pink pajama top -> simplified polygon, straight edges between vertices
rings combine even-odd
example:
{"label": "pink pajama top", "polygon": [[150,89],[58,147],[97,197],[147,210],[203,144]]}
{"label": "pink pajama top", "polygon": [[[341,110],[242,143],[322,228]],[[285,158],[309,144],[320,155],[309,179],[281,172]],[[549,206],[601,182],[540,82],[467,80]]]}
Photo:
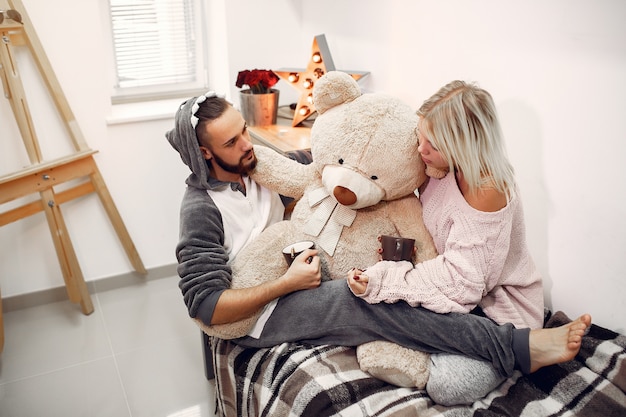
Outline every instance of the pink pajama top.
{"label": "pink pajama top", "polygon": [[540,328],[543,324],[543,291],[541,277],[530,255],[526,244],[524,219],[522,205],[517,194],[512,197],[505,208],[495,212],[481,212],[471,207],[466,201],[457,186],[453,172],[441,179],[431,179],[421,198],[424,222],[434,240],[439,256],[414,266],[408,262],[379,262],[365,272],[369,279],[367,290],[360,296],[370,303],[405,301],[414,306],[420,306],[439,313],[457,312],[466,313],[479,305],[488,317],[500,324],[509,322],[518,327]]}

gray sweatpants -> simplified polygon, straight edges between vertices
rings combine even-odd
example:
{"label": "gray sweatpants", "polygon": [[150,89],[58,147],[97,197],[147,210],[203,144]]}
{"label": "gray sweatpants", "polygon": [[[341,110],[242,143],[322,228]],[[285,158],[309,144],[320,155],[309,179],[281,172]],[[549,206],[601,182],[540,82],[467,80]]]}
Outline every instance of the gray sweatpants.
{"label": "gray sweatpants", "polygon": [[527,373],[530,367],[528,338],[529,329],[515,329],[512,324],[498,325],[489,319],[471,314],[450,313],[438,314],[419,307],[412,307],[405,302],[370,304],[352,294],[344,280],[324,281],[317,289],[294,292],[280,298],[276,308],[267,322],[259,339],[244,337],[234,341],[241,345],[251,347],[270,347],[281,343],[298,341],[318,345],[325,344],[347,346],[355,346],[375,340],[386,340],[409,348],[431,353],[450,353],[490,362],[501,376],[508,377],[512,375],[516,367]]}

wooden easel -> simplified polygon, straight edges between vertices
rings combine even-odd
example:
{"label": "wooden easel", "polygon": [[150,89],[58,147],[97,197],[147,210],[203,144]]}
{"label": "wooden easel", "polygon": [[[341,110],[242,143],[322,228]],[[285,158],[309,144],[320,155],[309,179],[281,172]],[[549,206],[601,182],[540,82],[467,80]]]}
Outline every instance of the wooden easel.
{"label": "wooden easel", "polygon": [[[0,0],[0,10],[14,9],[21,13],[23,24],[6,18],[0,26],[0,73],[5,95],[9,100],[32,166],[18,172],[0,177],[0,205],[39,192],[40,200],[0,213],[0,227],[42,211],[45,213],[65,282],[69,298],[73,302],[79,304],[84,315],[92,313],[94,308],[60,209],[61,204],[94,192],[98,195],[132,265],[137,272],[146,274],[145,268],[93,158],[97,151],[90,149],[86,143],[26,12],[20,0]],[[75,153],[62,158],[46,161],[42,155],[13,51],[16,46],[24,46],[29,49],[73,143]],[[82,182],[60,192],[55,192],[54,186],[81,178]]]}

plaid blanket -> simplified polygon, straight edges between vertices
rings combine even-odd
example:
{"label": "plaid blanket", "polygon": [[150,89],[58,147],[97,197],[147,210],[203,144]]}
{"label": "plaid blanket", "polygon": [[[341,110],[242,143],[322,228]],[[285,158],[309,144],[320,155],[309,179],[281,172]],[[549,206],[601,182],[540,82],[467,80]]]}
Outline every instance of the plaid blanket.
{"label": "plaid blanket", "polygon": [[[359,369],[354,349],[334,346],[312,346],[295,343],[285,344],[267,349],[245,349],[228,341],[213,339],[212,344],[216,372],[217,404],[217,416],[294,416],[368,416],[394,417],[405,416],[447,417],[482,416],[584,416],[595,417],[626,416],[626,337],[594,324],[584,339],[580,353],[573,361],[544,368],[528,376],[517,373],[484,398],[469,406],[445,407],[434,404],[423,390],[395,387],[370,376]],[[545,327],[556,327],[570,320],[560,311],[549,318]]]}

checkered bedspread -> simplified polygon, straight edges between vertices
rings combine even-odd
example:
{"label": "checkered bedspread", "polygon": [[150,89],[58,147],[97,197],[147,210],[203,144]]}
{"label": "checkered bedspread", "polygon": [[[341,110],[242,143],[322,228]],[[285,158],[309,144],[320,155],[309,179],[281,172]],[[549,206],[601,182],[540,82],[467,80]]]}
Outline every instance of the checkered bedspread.
{"label": "checkered bedspread", "polygon": [[[544,368],[528,376],[514,375],[486,397],[470,406],[446,407],[435,405],[423,390],[394,387],[360,371],[353,348],[329,346],[312,346],[294,343],[286,344],[267,349],[245,349],[228,341],[213,339],[212,344],[216,373],[218,416],[266,416],[270,417],[297,416],[368,416],[394,417],[399,416],[453,417],[474,416],[565,416],[626,417],[626,337],[593,324],[585,338],[581,350],[576,359],[567,363]],[[555,327],[570,320],[561,312],[552,315],[545,327]]]}

